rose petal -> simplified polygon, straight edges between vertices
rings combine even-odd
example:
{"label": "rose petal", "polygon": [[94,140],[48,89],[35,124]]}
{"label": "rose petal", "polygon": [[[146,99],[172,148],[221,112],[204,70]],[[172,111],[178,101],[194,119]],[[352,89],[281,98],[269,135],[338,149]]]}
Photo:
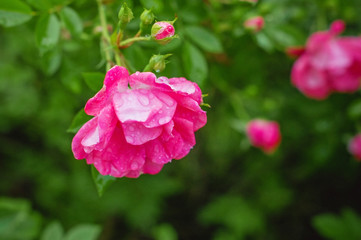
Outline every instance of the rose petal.
{"label": "rose petal", "polygon": [[128,88],[128,80],[129,74],[126,68],[118,66],[115,66],[109,70],[105,76],[103,88],[92,98],[87,101],[85,108],[85,112],[89,115],[95,116],[107,105],[110,100],[111,96],[113,96],[115,92],[123,91]]}
{"label": "rose petal", "polygon": [[177,102],[167,94],[157,91],[152,91],[152,92],[162,104],[162,106],[159,110],[149,117],[147,121],[143,124],[149,128],[156,127],[167,124],[171,121],[176,110],[177,104]]}
{"label": "rose petal", "polygon": [[156,139],[155,140],[148,142],[145,146],[146,150],[146,154],[147,158],[148,159],[154,163],[163,165],[164,164],[170,162],[172,159],[167,152],[160,141],[161,140]]}
{"label": "rose petal", "polygon": [[120,122],[124,123],[125,122],[129,121],[146,122],[150,117],[158,112],[162,107],[162,102],[149,90],[142,89],[138,90],[128,90],[124,92],[115,94],[113,98],[113,105],[115,109],[116,114]]}
{"label": "rose petal", "polygon": [[83,125],[74,137],[72,143],[72,150],[75,158],[78,159],[84,159],[87,155],[87,154],[84,150],[84,148],[82,144],[83,139],[91,132],[94,132],[97,126],[97,117],[94,117]]}
{"label": "rose petal", "polygon": [[309,65],[309,60],[307,56],[303,54],[296,62],[293,67],[291,75],[292,83],[303,93],[307,96],[311,98],[318,99],[318,100],[325,99],[329,94],[331,90],[329,85],[326,79],[325,73],[316,69]]}
{"label": "rose petal", "polygon": [[158,137],[162,132],[162,127],[149,128],[145,127],[142,123],[134,122],[127,122],[122,124],[123,129],[125,138],[128,143],[134,145],[140,145],[145,143]]}

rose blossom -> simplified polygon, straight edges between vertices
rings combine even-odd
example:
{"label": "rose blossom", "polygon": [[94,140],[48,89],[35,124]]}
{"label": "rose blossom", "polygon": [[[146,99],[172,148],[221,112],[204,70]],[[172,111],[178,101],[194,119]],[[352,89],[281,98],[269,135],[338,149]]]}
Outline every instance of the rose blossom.
{"label": "rose blossom", "polygon": [[264,26],[264,21],[263,17],[259,16],[258,16],[247,19],[244,23],[244,27],[247,29],[251,30],[255,32],[259,32]]}
{"label": "rose blossom", "polygon": [[93,164],[102,175],[110,175],[116,177],[126,177],[137,178],[141,173],[154,174],[159,172],[164,165],[174,159],[180,159],[187,155],[196,142],[194,132],[205,125],[207,120],[206,113],[199,106],[202,102],[201,90],[196,83],[189,81],[184,78],[175,78],[157,77],[151,72],[137,72],[130,75],[125,67],[115,66],[107,72],[102,89],[86,103],[85,112],[89,115],[95,116],[91,120],[84,124],[75,136],[72,143],[72,149],[76,159],[86,159],[87,164]]}
{"label": "rose blossom", "polygon": [[357,134],[357,135],[353,137],[350,141],[348,145],[348,149],[351,154],[358,160],[361,161],[361,134]]}
{"label": "rose blossom", "polygon": [[270,153],[274,152],[280,143],[281,141],[281,135],[279,125],[278,123],[274,121],[269,121],[260,119],[256,119],[249,122],[246,127],[246,132],[249,139],[252,145],[261,149],[266,153]]}
{"label": "rose blossom", "polygon": [[335,92],[351,93],[359,89],[360,85],[361,71],[361,37],[337,37],[345,28],[343,21],[335,21],[331,26],[329,31],[314,33],[308,40],[303,53],[300,51],[300,57],[294,64],[291,75],[292,83],[304,94],[308,97],[321,100],[327,98],[330,93]]}

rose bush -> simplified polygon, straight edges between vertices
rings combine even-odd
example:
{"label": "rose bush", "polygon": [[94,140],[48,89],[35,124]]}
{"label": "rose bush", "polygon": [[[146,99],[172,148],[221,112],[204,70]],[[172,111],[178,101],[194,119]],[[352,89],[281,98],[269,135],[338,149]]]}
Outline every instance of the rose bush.
{"label": "rose bush", "polygon": [[92,98],[88,101],[85,107],[85,112],[95,117],[84,124],[75,136],[72,143],[72,149],[76,159],[86,159],[88,164],[93,164],[102,175],[110,175],[116,177],[126,177],[137,178],[141,173],[154,174],[159,172],[164,165],[174,159],[180,159],[187,155],[196,142],[194,132],[205,125],[207,121],[206,112],[199,107],[202,102],[201,91],[197,84],[182,78],[175,78],[157,77],[151,72],[137,72],[130,75],[125,67],[115,66],[107,72],[102,89]]}

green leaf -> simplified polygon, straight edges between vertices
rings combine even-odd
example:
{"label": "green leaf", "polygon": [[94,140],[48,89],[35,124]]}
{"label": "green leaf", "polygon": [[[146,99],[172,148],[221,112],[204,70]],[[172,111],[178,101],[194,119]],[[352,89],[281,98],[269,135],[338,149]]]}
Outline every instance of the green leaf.
{"label": "green leaf", "polygon": [[144,8],[148,9],[152,9],[154,12],[158,13],[162,11],[164,7],[164,4],[162,0],[141,0],[141,2],[144,7]]}
{"label": "green leaf", "polygon": [[355,101],[351,103],[351,104],[348,108],[348,115],[351,119],[355,119],[355,120],[361,117],[361,100],[355,100]]}
{"label": "green leaf", "polygon": [[58,222],[52,222],[46,227],[42,234],[41,239],[42,240],[62,240],[64,232],[62,227],[60,223]]}
{"label": "green leaf", "polygon": [[223,49],[221,43],[217,37],[206,29],[198,26],[186,26],[185,31],[186,35],[196,44],[204,50],[210,52],[215,53],[219,53],[223,51]]}
{"label": "green leaf", "polygon": [[35,8],[39,10],[46,11],[46,10],[50,10],[50,9],[52,6],[49,0],[27,0],[28,3]]}
{"label": "green leaf", "polygon": [[69,7],[64,7],[60,13],[60,14],[62,21],[67,29],[69,30],[72,35],[72,36],[77,37],[82,33],[83,29],[83,23],[76,11]]}
{"label": "green leaf", "polygon": [[317,230],[320,235],[329,239],[335,240],[339,240],[348,239],[347,236],[347,232],[346,232],[342,222],[339,218],[332,214],[322,214],[317,216],[312,219],[312,223],[313,227]]}
{"label": "green leaf", "polygon": [[105,191],[116,179],[115,177],[107,175],[101,175],[94,166],[91,166],[91,169],[93,180],[97,189],[99,197],[101,197]]}
{"label": "green leaf", "polygon": [[85,80],[86,84],[88,85],[90,89],[95,90],[93,91],[97,92],[102,88],[104,79],[105,78],[105,74],[100,72],[85,72],[81,74]]}
{"label": "green leaf", "polygon": [[65,240],[96,240],[98,237],[101,231],[101,229],[98,225],[88,224],[82,224],[84,225],[79,225],[71,229],[70,230],[66,235],[64,239]]}
{"label": "green leaf", "polygon": [[31,211],[30,205],[28,201],[20,199],[0,198],[0,239],[34,239],[38,235],[40,228],[41,222],[41,218],[39,214]]}
{"label": "green leaf", "polygon": [[275,49],[275,47],[273,42],[264,32],[260,32],[256,34],[255,37],[258,45],[266,51],[270,53],[274,51]]}
{"label": "green leaf", "polygon": [[93,117],[88,115],[87,115],[84,110],[85,109],[81,109],[75,116],[70,126],[67,130],[67,132],[74,133],[75,133],[88,121]]}
{"label": "green leaf", "polygon": [[32,17],[32,11],[30,7],[21,1],[19,0],[2,0],[4,1],[0,1],[0,25],[2,25],[6,27],[10,27],[14,26],[19,25],[31,19]]}
{"label": "green leaf", "polygon": [[49,15],[47,14],[42,16],[41,16],[38,21],[36,27],[36,42],[38,46],[40,49],[41,54],[43,54],[48,51],[55,47],[58,42],[60,34],[60,30],[61,28],[60,23],[57,17],[53,14]]}
{"label": "green leaf", "polygon": [[155,240],[176,240],[178,239],[176,230],[169,224],[162,224],[158,226],[153,230],[153,235]]}
{"label": "green leaf", "polygon": [[190,43],[188,41],[184,44],[182,57],[183,59],[183,63],[185,70],[186,73],[189,79],[196,82],[201,86],[204,82],[207,76],[208,72],[208,68],[206,60],[203,54],[200,50]]}
{"label": "green leaf", "polygon": [[43,55],[41,59],[42,67],[44,72],[49,76],[54,74],[59,68],[61,64],[62,56],[61,50],[59,48],[55,48],[55,49],[48,52]]}

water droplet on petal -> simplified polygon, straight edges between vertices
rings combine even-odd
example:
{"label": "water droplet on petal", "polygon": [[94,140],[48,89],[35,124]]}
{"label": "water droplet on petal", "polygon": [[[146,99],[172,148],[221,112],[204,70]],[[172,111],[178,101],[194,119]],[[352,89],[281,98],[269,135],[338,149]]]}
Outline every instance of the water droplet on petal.
{"label": "water droplet on petal", "polygon": [[166,117],[160,118],[158,121],[159,124],[162,125],[168,123],[171,119],[171,117],[167,116]]}
{"label": "water droplet on petal", "polygon": [[136,129],[132,126],[129,126],[128,130],[129,128],[129,131],[134,131]]}
{"label": "water droplet on petal", "polygon": [[137,162],[133,162],[131,165],[131,170],[136,170],[140,167],[139,166]]}
{"label": "water droplet on petal", "polygon": [[131,144],[134,143],[134,138],[130,136],[126,136],[126,141]]}

